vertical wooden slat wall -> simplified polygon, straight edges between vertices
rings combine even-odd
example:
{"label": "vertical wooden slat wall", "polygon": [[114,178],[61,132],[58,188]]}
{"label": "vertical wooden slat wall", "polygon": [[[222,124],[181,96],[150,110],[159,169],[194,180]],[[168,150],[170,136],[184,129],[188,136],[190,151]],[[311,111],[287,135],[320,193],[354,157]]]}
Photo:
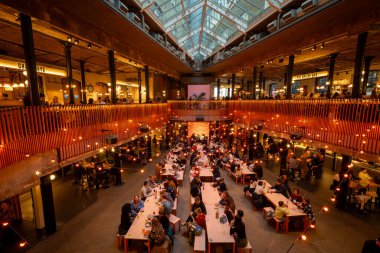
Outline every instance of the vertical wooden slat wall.
{"label": "vertical wooden slat wall", "polygon": [[138,134],[138,122],[146,122],[151,128],[160,127],[167,121],[167,108],[166,104],[145,104],[143,105],[96,105],[76,106],[54,107],[31,107],[4,109],[0,110],[0,171],[14,163],[23,159],[28,155],[34,155],[58,148],[60,149],[62,160],[102,147],[106,145],[106,135],[117,135],[119,141],[129,138]]}

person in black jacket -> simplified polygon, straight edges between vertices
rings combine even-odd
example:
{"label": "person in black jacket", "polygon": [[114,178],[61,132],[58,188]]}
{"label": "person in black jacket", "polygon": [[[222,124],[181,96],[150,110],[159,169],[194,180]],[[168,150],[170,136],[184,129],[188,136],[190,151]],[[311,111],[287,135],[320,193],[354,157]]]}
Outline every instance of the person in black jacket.
{"label": "person in black jacket", "polygon": [[226,191],[227,191],[227,187],[224,181],[224,178],[220,178],[219,183],[218,189],[220,193],[222,193]]}
{"label": "person in black jacket", "polygon": [[128,231],[132,223],[131,220],[131,204],[129,203],[127,203],[123,205],[121,213],[121,221],[118,230],[119,235],[125,235]]}
{"label": "person in black jacket", "polygon": [[214,181],[216,181],[216,179],[221,177],[220,170],[219,172],[219,167],[215,165],[214,165],[212,169],[212,170]]}
{"label": "person in black jacket", "polygon": [[238,210],[237,215],[236,215],[234,220],[230,229],[230,234],[233,235],[236,242],[236,245],[240,248],[244,248],[247,244],[248,242],[246,236],[245,225],[243,221],[242,222],[242,218],[244,214],[242,210]]}
{"label": "person in black jacket", "polygon": [[271,187],[271,189],[275,190],[276,193],[280,193],[286,197],[287,199],[288,197],[288,192],[287,188],[281,181],[281,179],[277,179],[275,185]]}

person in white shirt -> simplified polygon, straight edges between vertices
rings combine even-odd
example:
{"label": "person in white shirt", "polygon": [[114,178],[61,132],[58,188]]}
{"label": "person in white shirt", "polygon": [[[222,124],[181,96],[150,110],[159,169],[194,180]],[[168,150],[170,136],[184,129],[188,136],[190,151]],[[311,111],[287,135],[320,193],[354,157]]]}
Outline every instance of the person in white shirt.
{"label": "person in white shirt", "polygon": [[263,195],[265,193],[264,186],[263,188],[264,183],[263,181],[259,181],[256,186],[255,189],[254,193],[258,195]]}
{"label": "person in white shirt", "polygon": [[145,201],[147,197],[150,197],[148,196],[152,195],[152,190],[148,185],[148,181],[144,181],[143,186],[141,189],[140,194],[141,200]]}

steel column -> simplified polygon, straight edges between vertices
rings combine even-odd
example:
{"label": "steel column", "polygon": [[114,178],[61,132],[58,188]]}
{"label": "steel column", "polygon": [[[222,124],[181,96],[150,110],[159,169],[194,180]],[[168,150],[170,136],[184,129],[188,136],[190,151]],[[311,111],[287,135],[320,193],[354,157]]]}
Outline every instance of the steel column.
{"label": "steel column", "polygon": [[365,53],[366,44],[368,35],[367,31],[358,35],[357,42],[356,53],[354,71],[353,81],[352,94],[352,98],[360,98],[361,94],[360,90],[361,88],[363,64]]}
{"label": "steel column", "polygon": [[291,99],[292,95],[291,93],[292,83],[292,78],[294,65],[294,61],[295,57],[294,55],[290,55],[289,57],[289,61],[287,69],[287,77],[286,88],[287,86],[286,93],[286,99]]}
{"label": "steel column", "polygon": [[253,70],[252,85],[253,86],[252,89],[252,99],[255,100],[256,98],[256,93],[257,77],[257,67],[254,67]]}
{"label": "steel column", "polygon": [[86,84],[85,73],[85,69],[84,65],[85,65],[84,61],[80,61],[81,78],[81,99],[85,105],[86,103],[87,105],[86,88]]}
{"label": "steel column", "polygon": [[19,15],[21,26],[21,30],[23,43],[25,63],[25,68],[27,72],[27,77],[29,88],[29,92],[30,100],[27,105],[40,105],[41,101],[40,100],[40,95],[37,77],[36,62],[34,44],[33,33],[32,26],[31,17],[21,13]]}
{"label": "steel column", "polygon": [[326,97],[329,98],[331,98],[331,87],[333,86],[334,76],[334,70],[335,66],[336,58],[338,54],[336,53],[330,55],[329,69],[328,76],[328,81]]}

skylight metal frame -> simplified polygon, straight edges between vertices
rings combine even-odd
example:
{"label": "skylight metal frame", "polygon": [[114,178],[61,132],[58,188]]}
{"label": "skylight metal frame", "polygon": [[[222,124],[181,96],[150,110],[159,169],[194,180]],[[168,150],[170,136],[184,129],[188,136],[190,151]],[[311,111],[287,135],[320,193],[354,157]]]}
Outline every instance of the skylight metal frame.
{"label": "skylight metal frame", "polygon": [[[235,37],[246,33],[253,23],[264,13],[271,10],[275,10],[269,2],[272,1],[282,3],[288,0],[156,0],[147,8],[146,12],[154,16],[153,18],[159,22],[164,29],[166,34],[175,39],[180,47],[189,54],[190,58],[194,58],[197,54],[209,56],[217,49],[224,47]],[[170,4],[174,7],[170,10]],[[252,8],[246,8],[249,4]],[[145,0],[134,0],[140,2]]]}

